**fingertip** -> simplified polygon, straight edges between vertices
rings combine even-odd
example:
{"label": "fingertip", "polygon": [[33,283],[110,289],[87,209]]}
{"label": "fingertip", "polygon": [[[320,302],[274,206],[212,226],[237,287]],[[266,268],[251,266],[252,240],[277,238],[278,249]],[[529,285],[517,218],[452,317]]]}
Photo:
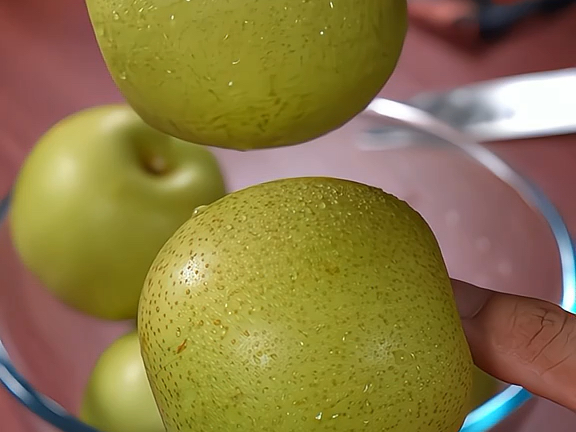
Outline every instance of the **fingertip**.
{"label": "fingertip", "polygon": [[452,279],[452,285],[456,302],[460,316],[464,320],[470,319],[474,318],[493,296],[495,292],[460,280]]}
{"label": "fingertip", "polygon": [[574,410],[576,406],[576,317],[552,303],[532,298],[500,293],[482,289],[456,280],[455,285],[455,294],[465,298],[459,302],[469,303],[462,322],[474,361],[478,367],[501,381],[522,386],[532,393],[548,399]]}

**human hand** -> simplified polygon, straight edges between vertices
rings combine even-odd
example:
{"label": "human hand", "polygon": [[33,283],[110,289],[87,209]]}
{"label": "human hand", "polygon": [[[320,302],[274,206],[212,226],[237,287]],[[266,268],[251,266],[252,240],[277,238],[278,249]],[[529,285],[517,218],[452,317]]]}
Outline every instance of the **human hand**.
{"label": "human hand", "polygon": [[576,411],[576,316],[551,303],[541,300],[491,291],[457,280],[451,280],[463,325],[474,360],[477,366],[501,381],[522,386],[532,393]]}

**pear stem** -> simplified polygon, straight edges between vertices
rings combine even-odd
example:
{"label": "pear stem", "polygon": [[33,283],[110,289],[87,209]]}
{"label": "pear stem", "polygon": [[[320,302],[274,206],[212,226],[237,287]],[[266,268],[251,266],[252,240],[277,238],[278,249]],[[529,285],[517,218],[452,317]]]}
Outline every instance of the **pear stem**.
{"label": "pear stem", "polygon": [[161,175],[165,174],[168,170],[168,164],[166,160],[162,156],[155,155],[155,156],[144,158],[144,166],[147,171],[151,174],[156,175]]}

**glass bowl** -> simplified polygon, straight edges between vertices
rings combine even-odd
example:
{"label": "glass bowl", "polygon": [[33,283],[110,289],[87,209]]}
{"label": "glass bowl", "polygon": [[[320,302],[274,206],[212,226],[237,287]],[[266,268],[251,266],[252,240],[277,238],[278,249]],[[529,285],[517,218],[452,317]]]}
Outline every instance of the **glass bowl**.
{"label": "glass bowl", "polygon": [[[437,235],[451,276],[504,292],[533,296],[555,302],[571,312],[575,310],[575,269],[573,245],[562,219],[546,197],[493,153],[425,113],[398,102],[376,98],[364,112],[342,128],[312,142],[293,147],[245,152],[213,149],[223,168],[230,191],[275,178],[315,175],[341,177],[377,186],[404,199],[423,215]],[[6,197],[0,207],[0,259],[0,380],[16,400],[37,415],[32,417],[25,409],[13,409],[22,430],[81,432],[96,431],[75,418],[90,371],[99,355],[112,341],[130,328],[131,323],[99,321],[71,310],[54,299],[22,265],[11,245],[7,212],[10,200]],[[484,432],[498,424],[531,397],[523,388],[499,383],[497,391],[468,415],[461,432]]]}

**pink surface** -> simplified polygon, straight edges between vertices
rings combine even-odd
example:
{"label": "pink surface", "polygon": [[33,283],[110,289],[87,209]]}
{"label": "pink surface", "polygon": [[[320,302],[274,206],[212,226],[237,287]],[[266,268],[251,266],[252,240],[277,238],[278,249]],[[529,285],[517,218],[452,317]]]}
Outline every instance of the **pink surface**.
{"label": "pink surface", "polygon": [[[347,134],[355,129],[352,125],[313,144],[285,150],[241,155],[217,150],[233,189],[255,182],[284,175],[325,174],[352,178],[381,186],[402,196],[422,212],[437,232],[453,274],[502,290],[526,293],[556,300],[559,282],[555,251],[548,232],[508,189],[476,169],[472,175],[464,173],[474,168],[468,163],[447,153],[420,150],[361,153],[353,149]],[[0,3],[0,194],[8,190],[25,156],[38,136],[60,118],[84,107],[121,100],[104,67],[90,29],[83,3],[75,0],[23,0]],[[127,327],[123,324],[100,323],[69,311],[53,299],[22,269],[10,247],[7,226],[0,227],[0,330],[22,371],[39,388],[73,411],[78,408],[79,397],[92,364],[100,350]],[[515,73],[572,66],[576,63],[576,46],[572,43],[576,18],[576,11],[572,10],[536,27],[524,29],[515,36],[481,55],[472,56],[415,29],[411,30],[401,62],[394,76],[383,91],[384,95],[401,98],[425,89],[448,87],[481,79]],[[576,162],[575,138],[571,136],[492,145],[495,150],[541,186],[558,206],[572,231],[576,230],[576,203],[569,192],[576,179],[573,167]],[[573,431],[574,415],[560,407],[541,400],[532,402],[496,430],[500,432]],[[29,432],[48,429],[0,390],[0,429],[12,432]]]}

